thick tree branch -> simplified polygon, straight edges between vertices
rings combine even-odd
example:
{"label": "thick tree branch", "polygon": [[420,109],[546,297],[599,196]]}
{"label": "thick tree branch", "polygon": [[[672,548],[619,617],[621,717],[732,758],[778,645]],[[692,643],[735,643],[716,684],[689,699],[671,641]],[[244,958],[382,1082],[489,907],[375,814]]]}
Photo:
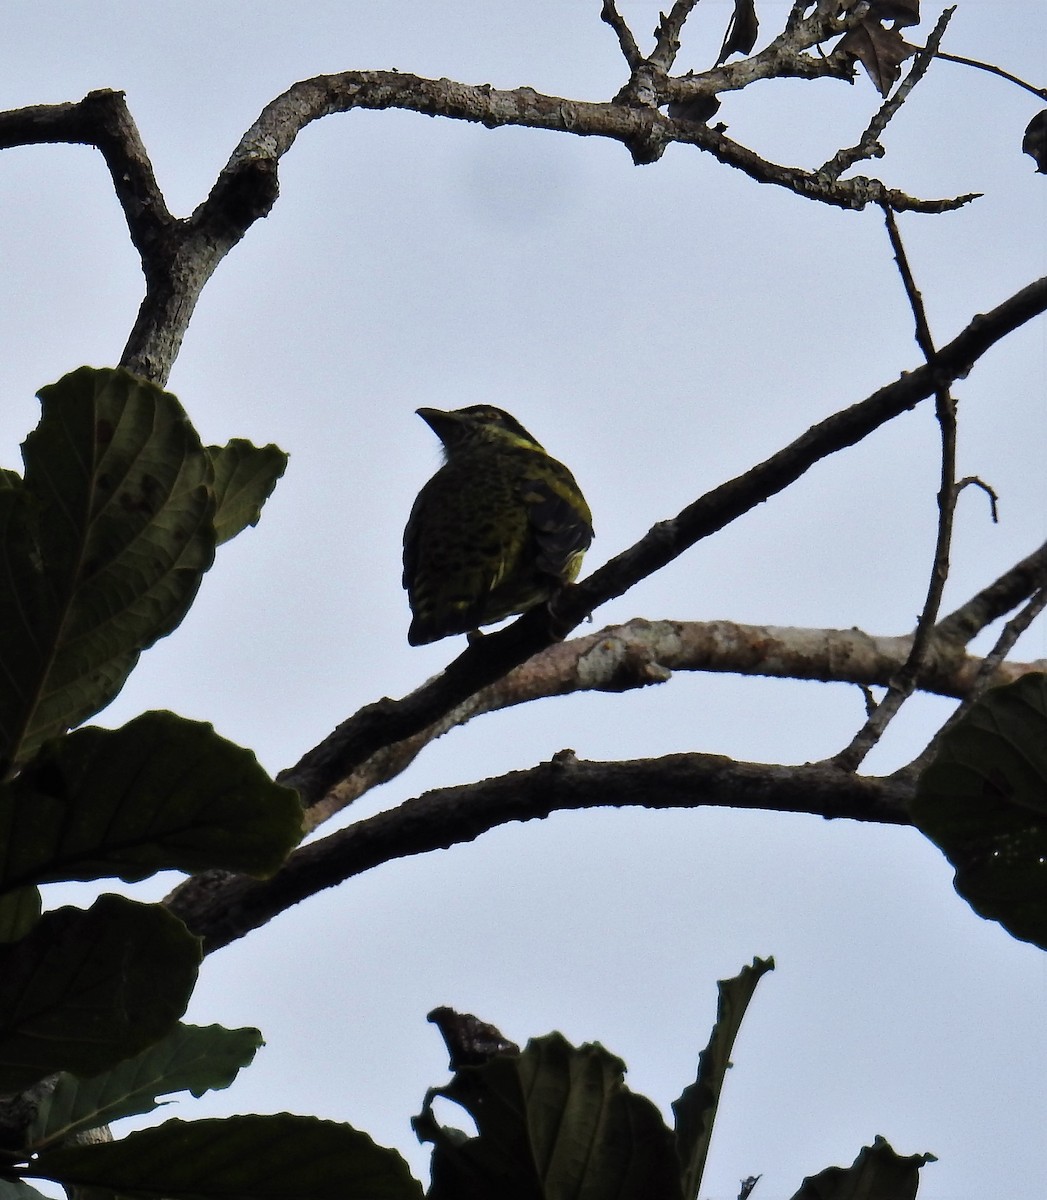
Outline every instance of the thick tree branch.
{"label": "thick tree branch", "polygon": [[904,782],[856,776],[822,766],[787,767],[737,762],[713,755],[678,754],[659,759],[615,763],[581,762],[565,751],[547,764],[480,783],[429,792],[295,851],[275,878],[262,882],[212,873],[203,887],[179,889],[166,903],[204,942],[208,952],[237,939],[308,896],[393,859],[432,851],[470,841],[502,823],[548,817],[553,812],[598,807],[695,808],[708,806],[793,812],[905,826],[912,787]]}
{"label": "thick tree branch", "polygon": [[[910,658],[912,636],[876,637],[856,629],[838,630],[744,625],[727,621],[694,622],[638,619],[550,646],[495,682],[472,695],[422,731],[377,752],[310,805],[307,814],[308,828],[315,828],[373,788],[401,773],[430,742],[477,716],[541,699],[588,691],[621,692],[665,682],[677,671],[725,672],[784,679],[847,683],[862,687],[887,686]],[[1047,543],[988,586],[937,626],[916,683],[926,692],[963,700],[983,672],[983,659],[965,653],[965,645],[981,630],[1047,584]],[[1027,663],[999,662],[990,676],[993,684],[1007,683],[1030,671],[1047,669],[1047,660]]]}
{"label": "thick tree branch", "polygon": [[275,161],[266,155],[239,154],[224,168],[206,201],[187,219],[174,219],[167,209],[137,129],[127,109],[122,92],[95,91],[78,103],[35,107],[0,114],[0,149],[21,145],[62,142],[97,146],[105,159],[134,244],[141,257],[147,292],[121,358],[121,365],[157,383],[165,384],[201,290],[219,263],[257,218],[268,213],[277,195]]}
{"label": "thick tree branch", "polygon": [[[623,692],[669,681],[674,672],[738,673],[750,676],[886,687],[909,658],[913,638],[872,636],[855,629],[819,629],[742,625],[727,621],[697,622],[639,619],[552,646],[462,703],[420,733],[380,750],[307,809],[307,828],[316,828],[376,786],[389,781],[405,770],[431,741],[478,716],[537,700],[583,692]],[[961,699],[969,694],[986,661],[978,656],[953,653],[947,644],[935,642],[917,683],[922,692]],[[1047,659],[1029,662],[999,662],[991,673],[991,684],[1009,683],[1029,672],[1047,670]]]}
{"label": "thick tree branch", "polygon": [[80,102],[38,106],[0,113],[0,149],[39,144],[58,143],[92,145],[100,151],[110,173],[119,202],[123,210],[132,242],[145,262],[157,250],[176,223],[168,209],[156,180],[149,157],[121,92],[102,90],[90,92]]}
{"label": "thick tree branch", "polygon": [[663,108],[692,113],[720,91],[742,88],[758,79],[796,77],[851,77],[853,65],[847,55],[812,55],[805,52],[851,27],[856,14],[820,4],[806,17],[806,6],[794,5],[782,33],[759,54],[683,79],[668,79],[682,27],[696,0],[677,0],[658,26],[654,51],[645,60],[612,0],[607,0],[601,16],[615,29],[632,74],[629,82],[611,102],[583,102],[541,94],[530,88],[503,90],[387,71],[352,71],[300,81],[267,105],[233,153],[207,198],[188,219],[176,219],[168,212],[147,155],[121,93],[97,90],[78,103],[41,106],[0,114],[0,147],[61,142],[96,145],[106,160],[134,243],[141,256],[147,291],[120,364],[160,384],[165,384],[201,290],[220,262],[256,219],[268,214],[278,195],[278,162],[307,124],[336,112],[393,108],[498,127],[512,125],[621,141],[638,164],[655,162],[671,142],[695,146],[760,182],[782,186],[803,197],[854,210],[875,202],[893,209],[935,213],[959,207],[975,197],[917,200],[872,178],[837,179],[828,174],[769,162],[703,121],[665,115]]}
{"label": "thick tree branch", "polygon": [[[216,871],[193,877],[177,888],[167,902],[217,948],[318,890],[390,860],[467,841],[500,823],[547,815],[550,795],[556,808],[645,803],[651,807],[725,805],[899,822],[916,775],[901,771],[890,784],[845,773],[833,767],[781,767],[736,763],[718,756],[692,754],[636,764],[577,764],[569,759],[514,776],[418,798],[296,852],[277,876],[263,884]],[[324,796],[309,812],[312,828],[381,781],[394,777],[436,736],[482,712],[577,690],[626,690],[666,679],[673,669],[732,670],[769,676],[886,684],[910,654],[911,638],[874,638],[854,630],[802,630],[740,626],[727,622],[696,623],[636,621],[551,647],[412,738],[384,748]],[[1003,683],[1047,663],[1003,663],[999,654],[986,676],[986,661],[962,654],[962,647],[983,627],[1032,594],[1034,605],[1047,595],[1047,543],[980,592],[940,624],[920,682],[926,689],[963,698],[982,677]],[[554,783],[571,783],[550,793],[537,786],[555,766]],[[643,800],[627,798],[644,781]]]}

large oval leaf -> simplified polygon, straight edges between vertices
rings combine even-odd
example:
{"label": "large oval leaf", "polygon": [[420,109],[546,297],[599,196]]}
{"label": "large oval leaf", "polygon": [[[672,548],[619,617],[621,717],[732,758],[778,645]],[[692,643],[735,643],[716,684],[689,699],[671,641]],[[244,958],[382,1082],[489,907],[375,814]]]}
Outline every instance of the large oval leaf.
{"label": "large oval leaf", "polygon": [[33,1164],[33,1174],[68,1185],[105,1188],[127,1197],[162,1197],[166,1200],[400,1200],[421,1200],[422,1190],[397,1152],[376,1145],[368,1136],[347,1125],[284,1113],[273,1115],[249,1115],[193,1122],[173,1120],[154,1128],[133,1133],[119,1141],[44,1151]]}
{"label": "large oval leaf", "polygon": [[20,1090],[45,1076],[63,1070],[80,1075],[95,1074],[136,1053],[165,1035],[183,1014],[196,979],[201,953],[199,940],[161,906],[136,903],[114,895],[101,896],[87,912],[68,907],[44,914],[23,940],[0,948],[0,1093]]}
{"label": "large oval leaf", "polygon": [[0,597],[0,666],[6,683],[0,694],[0,758],[24,762],[42,741],[75,725],[105,705],[118,692],[142,650],[176,627],[186,612],[215,551],[214,508],[211,461],[176,398],[127,371],[81,368],[41,391],[42,417],[23,447],[24,484],[8,475],[0,494],[0,566],[6,582]]}
{"label": "large oval leaf", "polygon": [[15,780],[0,792],[0,890],[34,884],[115,876],[133,882],[159,870],[176,869],[190,872],[215,868],[261,876],[275,872],[302,835],[302,809],[295,792],[273,783],[251,752],[220,737],[209,724],[191,721],[171,713],[149,711],[116,730],[87,727],[49,742]]}

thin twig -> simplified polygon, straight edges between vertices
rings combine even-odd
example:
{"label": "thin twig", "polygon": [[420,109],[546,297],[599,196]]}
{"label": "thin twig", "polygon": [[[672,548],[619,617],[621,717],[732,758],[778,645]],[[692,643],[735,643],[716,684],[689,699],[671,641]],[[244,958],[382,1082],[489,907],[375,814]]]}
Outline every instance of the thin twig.
{"label": "thin twig", "polygon": [[976,476],[967,476],[956,483],[955,488],[957,497],[965,488],[973,486],[982,490],[989,497],[992,523],[999,524],[998,509],[998,495],[992,487]]}
{"label": "thin twig", "polygon": [[[956,477],[956,416],[955,403],[948,386],[936,387],[935,400],[941,443],[941,463],[940,486],[937,499],[939,513],[932,567],[925,600],[917,624],[909,657],[901,670],[891,682],[885,695],[847,747],[833,758],[834,765],[854,772],[880,739],[887,726],[912,693],[929,651],[948,573],[957,492]],[[922,297],[915,283],[893,211],[883,206],[886,228],[914,319],[916,340],[929,366],[934,369],[936,353]]]}
{"label": "thin twig", "polygon": [[878,140],[883,131],[925,73],[936,54],[938,45],[955,10],[955,5],[943,11],[924,48],[918,52],[906,77],[893,93],[881,106],[858,141],[854,146],[842,149],[820,168],[818,173],[833,179],[862,159],[882,157],[884,152]]}
{"label": "thin twig", "polygon": [[944,60],[968,66],[999,76],[1042,99],[1047,101],[1047,87],[1037,87],[1025,81],[1000,67],[967,57],[935,50],[935,57]]}

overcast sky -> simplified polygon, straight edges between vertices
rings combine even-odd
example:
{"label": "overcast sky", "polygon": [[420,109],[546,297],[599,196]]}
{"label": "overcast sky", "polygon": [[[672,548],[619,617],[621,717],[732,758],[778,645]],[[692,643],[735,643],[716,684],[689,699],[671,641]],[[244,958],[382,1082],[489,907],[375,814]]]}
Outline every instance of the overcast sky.
{"label": "overcast sky", "polygon": [[[755,183],[691,148],[671,147],[659,164],[637,169],[619,144],[385,112],[333,116],[308,128],[282,163],[280,201],[229,256],[205,290],[170,381],[207,443],[241,436],[287,449],[291,464],[258,526],[222,549],[184,626],[148,653],[103,722],[116,725],[151,707],[210,721],[277,772],[367,701],[412,690],[463,648],[460,638],[412,650],[400,577],[401,531],[415,493],[440,462],[436,440],[413,410],[492,402],[508,409],[576,473],[595,515],[591,570],[700,494],[765,457],[818,420],[919,364],[910,315],[878,213],[846,214]],[[408,1127],[427,1087],[446,1079],[446,1053],[424,1014],[440,1003],[479,1014],[517,1041],[558,1028],[575,1042],[598,1040],[627,1060],[630,1083],[665,1109],[692,1077],[715,1012],[715,980],[772,953],[779,967],[760,984],[736,1046],[702,1196],[733,1199],[742,1176],[762,1173],[759,1200],[789,1197],[807,1173],[847,1162],[879,1133],[903,1153],[931,1151],[920,1200],[1039,1200],[1044,1195],[1047,968],[1043,954],[975,916],[953,892],[948,864],[917,832],[758,812],[580,812],[498,830],[467,846],[387,866],[307,902],[206,962],[189,1020],[260,1026],[269,1044],[228,1092],[171,1107],[163,1116],[289,1110],[346,1120],[402,1151],[421,1175],[428,1157]],[[8,3],[0,52],[0,107],[72,100],[97,87],[124,89],[172,211],[190,213],[262,106],[296,79],[351,68],[388,68],[588,99],[609,99],[624,82],[622,57],[595,0],[183,3]],[[927,586],[938,475],[934,414],[923,404],[595,614],[599,625],[639,616],[909,632]],[[0,154],[0,462],[12,466],[37,413],[35,389],[81,364],[117,361],[141,298],[141,274],[100,156],[87,148],[35,147]],[[900,219],[934,334],[941,341],[1044,271],[1047,182],[1019,146],[1037,99],[997,78],[942,61],[933,67],[886,135],[887,159],[860,169],[924,197],[981,191],[985,197],[957,214]],[[485,717],[428,749],[405,775],[359,802],[346,821],[428,790],[537,764],[566,746],[594,760],[698,750],[775,763],[816,760],[844,746],[864,715],[857,688],[691,674],[633,696],[579,696]],[[1047,346],[1042,318],[997,347],[960,384],[960,475],[978,474],[1000,493],[1000,525],[973,489],[960,500],[948,611],[1044,540]],[[864,76],[855,83],[763,84],[723,101],[731,136],[785,163],[815,167],[858,136],[878,100]],[[944,47],[1047,83],[1047,13],[1041,0],[960,0]],[[917,697],[866,764],[877,773],[909,761],[951,706]],[[686,31],[679,69],[712,63],[732,6],[704,0]],[[657,4],[621,6],[646,47]],[[1047,655],[1043,622],[1020,642],[1015,658]],[[766,41],[789,5],[759,0]]]}

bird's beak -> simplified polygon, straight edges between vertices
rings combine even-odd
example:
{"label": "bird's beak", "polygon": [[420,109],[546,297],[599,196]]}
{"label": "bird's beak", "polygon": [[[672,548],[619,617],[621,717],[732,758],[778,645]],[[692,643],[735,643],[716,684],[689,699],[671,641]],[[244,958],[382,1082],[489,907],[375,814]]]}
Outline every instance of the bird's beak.
{"label": "bird's beak", "polygon": [[430,427],[437,436],[443,440],[445,434],[459,427],[459,419],[454,413],[432,408],[423,407],[415,411]]}

